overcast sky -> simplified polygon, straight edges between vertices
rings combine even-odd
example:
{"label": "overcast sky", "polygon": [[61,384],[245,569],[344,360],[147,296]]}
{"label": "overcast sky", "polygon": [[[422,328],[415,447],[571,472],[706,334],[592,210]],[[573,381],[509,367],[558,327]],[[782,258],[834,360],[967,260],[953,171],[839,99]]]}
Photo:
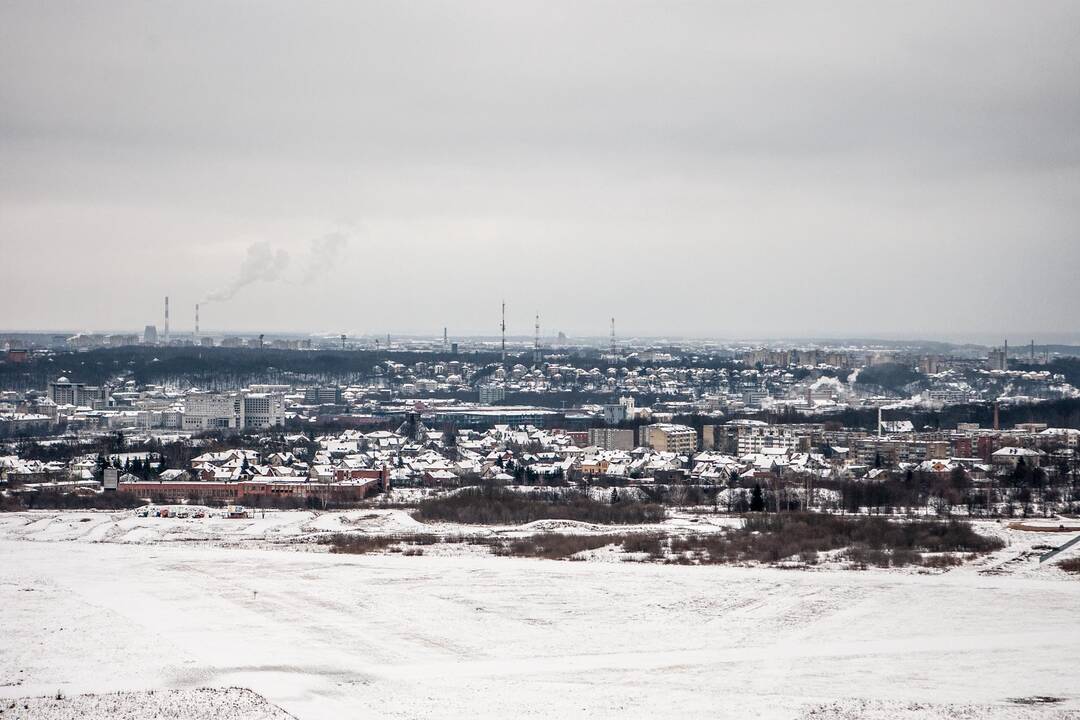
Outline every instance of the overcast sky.
{"label": "overcast sky", "polygon": [[946,336],[966,332],[1080,332],[1080,2],[955,2],[505,2],[50,2],[0,0],[0,328],[98,330],[161,325],[162,295],[171,295],[173,329],[190,329],[193,304],[203,299],[203,330],[398,332],[496,333],[503,297],[511,333],[530,334],[537,310],[545,331],[603,335],[613,314],[621,334]]}

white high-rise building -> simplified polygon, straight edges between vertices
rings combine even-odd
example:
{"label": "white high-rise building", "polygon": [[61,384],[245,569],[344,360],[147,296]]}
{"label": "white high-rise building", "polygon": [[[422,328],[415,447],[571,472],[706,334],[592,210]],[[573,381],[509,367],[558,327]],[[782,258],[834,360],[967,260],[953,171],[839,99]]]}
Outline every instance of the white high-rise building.
{"label": "white high-rise building", "polygon": [[184,399],[183,429],[196,432],[211,430],[240,429],[236,397],[222,394],[195,392],[187,395]]}
{"label": "white high-rise building", "polygon": [[183,428],[190,431],[258,429],[284,426],[285,414],[284,394],[280,393],[259,393],[243,392],[226,394],[196,392],[186,395],[184,402]]}
{"label": "white high-rise building", "polygon": [[285,418],[284,397],[281,393],[245,393],[240,395],[240,427],[244,428],[263,429],[273,427],[283,427]]}

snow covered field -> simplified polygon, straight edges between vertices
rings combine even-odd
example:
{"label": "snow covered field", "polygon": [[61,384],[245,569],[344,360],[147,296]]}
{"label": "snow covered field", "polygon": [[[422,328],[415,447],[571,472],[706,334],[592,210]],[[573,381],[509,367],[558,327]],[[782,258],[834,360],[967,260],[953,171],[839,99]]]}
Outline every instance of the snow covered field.
{"label": "snow covered field", "polygon": [[[257,511],[255,517],[246,519],[138,517],[135,511],[31,511],[0,514],[0,539],[155,544],[170,542],[198,543],[222,546],[296,546],[330,533],[345,532],[398,536],[416,534],[488,537],[495,535],[519,535],[534,532],[609,533],[613,527],[566,520],[541,520],[522,526],[483,526],[418,522],[407,511],[399,509],[367,509],[336,512],[289,511]],[[739,523],[737,519],[721,516],[692,517],[678,514],[660,525],[618,526],[619,531],[710,532]]]}
{"label": "snow covered field", "polygon": [[1049,535],[1008,531],[1011,546],[992,557],[941,575],[884,571],[811,572],[760,568],[698,567],[478,557],[353,556],[242,546],[236,539],[303,535],[312,526],[407,522],[389,511],[364,520],[345,514],[282,513],[226,526],[232,535],[200,530],[172,519],[114,518],[108,513],[49,513],[0,515],[0,602],[5,609],[0,649],[0,698],[216,687],[246,687],[302,720],[318,718],[725,717],[800,718],[1080,718],[1080,685],[1075,659],[1080,642],[1080,581],[1032,561],[1029,549]]}

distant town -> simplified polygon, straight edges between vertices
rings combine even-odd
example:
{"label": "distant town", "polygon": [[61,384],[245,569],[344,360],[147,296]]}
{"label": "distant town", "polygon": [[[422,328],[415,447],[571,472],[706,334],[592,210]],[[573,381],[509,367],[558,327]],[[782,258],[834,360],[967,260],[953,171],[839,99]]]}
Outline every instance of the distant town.
{"label": "distant town", "polygon": [[849,504],[911,504],[904,482],[920,477],[919,504],[984,513],[1050,512],[1076,506],[1080,435],[1080,347],[1002,344],[998,347],[873,341],[756,344],[700,340],[676,341],[618,337],[611,318],[609,337],[580,339],[542,334],[538,315],[531,338],[500,334],[490,337],[284,336],[171,333],[167,321],[137,334],[10,334],[0,339],[0,439],[0,474],[10,503],[50,494],[95,497],[112,491],[148,500],[321,506],[364,500],[400,487],[450,488],[480,484],[643,488],[653,500],[721,504],[729,511],[747,511],[755,503],[829,508]]}

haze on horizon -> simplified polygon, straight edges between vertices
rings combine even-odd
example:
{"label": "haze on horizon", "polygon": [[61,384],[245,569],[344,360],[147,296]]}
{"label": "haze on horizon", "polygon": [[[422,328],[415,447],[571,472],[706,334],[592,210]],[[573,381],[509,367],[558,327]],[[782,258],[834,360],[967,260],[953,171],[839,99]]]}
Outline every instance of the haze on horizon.
{"label": "haze on horizon", "polygon": [[529,335],[537,311],[545,332],[603,336],[613,315],[621,334],[724,337],[835,336],[936,338],[1016,332],[1080,336],[1080,240],[1080,5],[1074,2],[808,3],[471,2],[463,3],[77,3],[10,0],[0,5],[0,255],[4,269],[0,329],[138,329],[161,320],[162,295],[171,295],[173,330],[190,329],[192,304],[203,300],[203,329],[370,333],[495,334],[504,297],[513,335]]}

